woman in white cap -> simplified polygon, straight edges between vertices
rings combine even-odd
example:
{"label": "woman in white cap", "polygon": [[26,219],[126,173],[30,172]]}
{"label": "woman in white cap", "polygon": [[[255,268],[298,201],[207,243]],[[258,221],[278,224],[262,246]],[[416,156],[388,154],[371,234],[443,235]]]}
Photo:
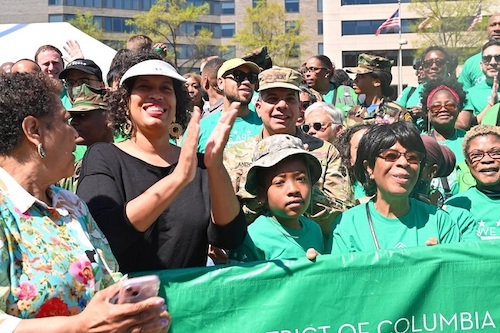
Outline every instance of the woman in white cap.
{"label": "woman in white cap", "polygon": [[186,138],[182,148],[171,143],[170,139],[183,131],[178,123],[186,123],[186,110],[190,109],[190,99],[184,87],[185,79],[169,64],[161,60],[154,59],[141,62],[131,67],[120,80],[120,86],[109,99],[109,109],[116,129],[129,138],[125,141],[113,144],[100,142],[89,149],[82,165],[78,195],[88,203],[91,212],[107,238],[123,272],[128,272],[200,266],[206,266],[208,244],[227,249],[235,248],[242,242],[246,233],[246,222],[235,195],[227,172],[222,163],[222,153],[237,112],[237,106],[223,115],[208,141],[205,154],[197,154],[200,112],[197,107],[189,123]]}

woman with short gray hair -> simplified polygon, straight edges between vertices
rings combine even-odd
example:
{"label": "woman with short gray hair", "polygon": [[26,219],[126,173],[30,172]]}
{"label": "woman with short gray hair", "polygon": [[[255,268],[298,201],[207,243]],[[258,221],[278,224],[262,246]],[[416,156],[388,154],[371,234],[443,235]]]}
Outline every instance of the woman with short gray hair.
{"label": "woman with short gray hair", "polygon": [[329,143],[334,144],[344,128],[343,124],[344,118],[343,112],[338,108],[326,102],[316,102],[308,107],[305,112],[305,121],[302,127],[303,131],[310,135],[317,137]]}

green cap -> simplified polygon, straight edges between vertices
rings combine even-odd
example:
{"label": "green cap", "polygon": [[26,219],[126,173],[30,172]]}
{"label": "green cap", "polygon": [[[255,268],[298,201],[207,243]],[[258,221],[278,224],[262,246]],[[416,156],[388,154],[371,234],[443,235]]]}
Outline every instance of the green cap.
{"label": "green cap", "polygon": [[105,111],[107,108],[107,104],[104,100],[105,89],[97,89],[90,87],[86,84],[81,85],[83,86],[75,87],[72,92],[74,97],[73,100],[73,104],[72,108],[68,109],[69,112],[82,112],[96,110],[100,109]]}
{"label": "green cap", "polygon": [[376,70],[386,71],[390,72],[393,64],[393,61],[383,57],[374,55],[366,54],[364,53],[359,55],[358,60],[358,66],[354,68],[350,69],[346,69],[346,72],[350,73],[361,74],[365,74],[374,72]]}
{"label": "green cap", "polygon": [[303,141],[296,137],[286,134],[275,134],[264,139],[255,146],[253,156],[253,162],[248,171],[245,187],[248,193],[255,195],[257,191],[258,181],[257,169],[270,168],[276,165],[286,158],[292,156],[302,156],[304,159],[309,171],[312,184],[316,184],[322,173],[322,169],[321,164],[317,158],[312,154],[304,149]]}
{"label": "green cap", "polygon": [[274,88],[284,88],[291,89],[301,92],[300,85],[302,81],[302,76],[299,72],[289,68],[278,67],[276,66],[269,69],[262,71],[259,75],[259,91]]}

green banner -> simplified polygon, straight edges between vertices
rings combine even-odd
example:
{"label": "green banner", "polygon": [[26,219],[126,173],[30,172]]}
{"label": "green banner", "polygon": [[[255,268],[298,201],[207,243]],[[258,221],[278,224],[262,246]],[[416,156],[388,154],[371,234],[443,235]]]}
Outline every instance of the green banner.
{"label": "green banner", "polygon": [[305,259],[279,261],[259,262],[233,266],[171,270],[156,272],[162,280],[161,296],[166,297],[169,310],[173,318],[171,332],[178,333],[196,332],[231,333],[241,332],[262,333],[394,333],[437,332],[500,332],[500,241],[484,241],[480,242],[351,254],[345,255],[322,255],[314,263]]}

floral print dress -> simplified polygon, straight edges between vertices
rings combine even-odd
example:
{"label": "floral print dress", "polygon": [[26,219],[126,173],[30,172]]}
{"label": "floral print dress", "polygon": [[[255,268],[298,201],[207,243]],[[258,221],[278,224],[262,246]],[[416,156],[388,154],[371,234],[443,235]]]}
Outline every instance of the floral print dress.
{"label": "floral print dress", "polygon": [[22,188],[4,169],[0,168],[0,332],[7,333],[13,332],[21,319],[73,315],[81,312],[96,292],[114,283],[121,275],[118,271],[118,265],[110,249],[109,244],[91,216],[85,203],[74,194],[55,186],[49,187],[48,194],[53,204],[49,206],[35,198]]}

